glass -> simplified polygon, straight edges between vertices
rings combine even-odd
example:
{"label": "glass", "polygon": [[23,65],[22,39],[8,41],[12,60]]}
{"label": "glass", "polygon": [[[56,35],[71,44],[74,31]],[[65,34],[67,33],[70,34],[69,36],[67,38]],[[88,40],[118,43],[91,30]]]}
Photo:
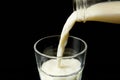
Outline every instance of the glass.
{"label": "glass", "polygon": [[[62,60],[75,60],[79,62],[80,64],[79,69],[77,71],[73,70],[70,70],[73,72],[63,75],[65,74],[58,75],[58,74],[55,75],[45,72],[42,67],[44,65],[51,60],[56,60],[57,62],[57,49],[60,38],[60,36],[58,35],[52,35],[54,36],[49,36],[42,38],[35,43],[34,46],[35,53],[37,65],[38,71],[40,76],[40,80],[81,80],[82,75],[82,71],[83,71],[85,65],[85,61],[87,49],[87,45],[85,41],[79,38],[73,36],[69,36],[67,44],[65,49],[64,54],[62,58]],[[49,65],[47,69],[50,70],[51,70],[50,66]],[[68,65],[70,64],[66,63],[64,64],[68,64]],[[53,66],[52,63],[51,66]],[[76,62],[75,64],[77,64]],[[56,72],[57,73],[57,69]],[[54,70],[53,71],[54,73]]]}

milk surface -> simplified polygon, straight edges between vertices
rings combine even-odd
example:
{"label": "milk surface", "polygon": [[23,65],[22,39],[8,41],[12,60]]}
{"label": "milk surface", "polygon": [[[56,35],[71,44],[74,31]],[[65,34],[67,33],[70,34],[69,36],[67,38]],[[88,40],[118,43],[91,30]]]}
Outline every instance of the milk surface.
{"label": "milk surface", "polygon": [[[41,69],[39,69],[40,73],[41,80],[78,80],[81,75],[80,76],[81,72],[80,73],[81,66],[80,68],[81,64],[77,59],[62,59],[61,62],[61,67],[58,67],[57,63],[57,59],[50,59],[52,60],[48,60],[47,62],[44,62]],[[55,77],[54,76],[58,76],[60,77]],[[61,78],[60,76],[64,76],[62,77]],[[55,75],[53,76],[51,75]],[[43,71],[45,72],[42,72]]]}

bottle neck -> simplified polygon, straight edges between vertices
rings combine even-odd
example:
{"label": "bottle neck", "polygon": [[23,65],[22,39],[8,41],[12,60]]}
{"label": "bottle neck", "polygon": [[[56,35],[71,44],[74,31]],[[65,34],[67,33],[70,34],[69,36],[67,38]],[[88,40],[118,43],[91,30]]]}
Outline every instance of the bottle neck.
{"label": "bottle neck", "polygon": [[73,7],[74,11],[77,11],[77,21],[81,21],[85,22],[86,21],[85,18],[85,13],[87,6],[87,0],[73,0]]}

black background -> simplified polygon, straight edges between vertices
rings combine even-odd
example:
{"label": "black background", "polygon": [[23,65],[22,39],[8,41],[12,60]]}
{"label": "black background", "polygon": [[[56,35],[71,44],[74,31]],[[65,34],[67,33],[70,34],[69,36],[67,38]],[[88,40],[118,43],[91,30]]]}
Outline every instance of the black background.
{"label": "black background", "polygon": [[[3,16],[1,23],[2,23],[0,31],[1,33],[1,54],[0,58],[1,64],[1,75],[2,73],[1,80],[7,80],[39,80],[39,77],[35,60],[34,52],[33,47],[34,43],[39,39],[46,36],[53,35],[60,35],[61,32],[64,24],[66,20],[73,11],[73,9],[72,0],[51,0],[46,0],[48,1],[43,0],[39,1],[16,1],[18,2],[13,1],[7,2],[9,1],[3,2],[2,10],[3,8],[2,14],[2,18]],[[119,67],[120,63],[119,53],[120,55],[120,41],[119,37],[120,31],[120,25],[118,24],[107,23],[99,22],[89,22],[91,21],[84,23],[78,23],[76,22],[74,26],[70,32],[70,35],[76,36],[81,38],[87,42],[88,46],[87,56],[86,59],[86,63],[83,74],[83,80],[107,80],[111,79],[115,80],[119,80],[120,71]]]}

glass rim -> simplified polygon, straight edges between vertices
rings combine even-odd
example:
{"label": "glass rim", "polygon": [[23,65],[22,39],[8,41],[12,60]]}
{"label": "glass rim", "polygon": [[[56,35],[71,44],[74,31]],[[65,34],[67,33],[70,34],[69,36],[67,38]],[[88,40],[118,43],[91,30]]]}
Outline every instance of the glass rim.
{"label": "glass rim", "polygon": [[41,38],[35,42],[34,47],[34,51],[38,54],[42,56],[55,59],[58,58],[63,58],[64,60],[64,58],[68,59],[69,58],[73,58],[80,55],[81,54],[83,54],[86,50],[87,52],[87,44],[83,39],[73,36],[70,35],[69,37],[76,39],[82,42],[85,46],[85,48],[81,51],[76,53],[79,53],[71,56],[66,56],[68,57],[64,56],[66,57],[62,56],[64,57],[59,57],[55,56],[57,57],[48,55],[41,53],[43,52],[38,51],[36,47],[39,42],[45,39],[55,37],[60,37],[60,35],[50,35],[52,36],[48,36]]}

